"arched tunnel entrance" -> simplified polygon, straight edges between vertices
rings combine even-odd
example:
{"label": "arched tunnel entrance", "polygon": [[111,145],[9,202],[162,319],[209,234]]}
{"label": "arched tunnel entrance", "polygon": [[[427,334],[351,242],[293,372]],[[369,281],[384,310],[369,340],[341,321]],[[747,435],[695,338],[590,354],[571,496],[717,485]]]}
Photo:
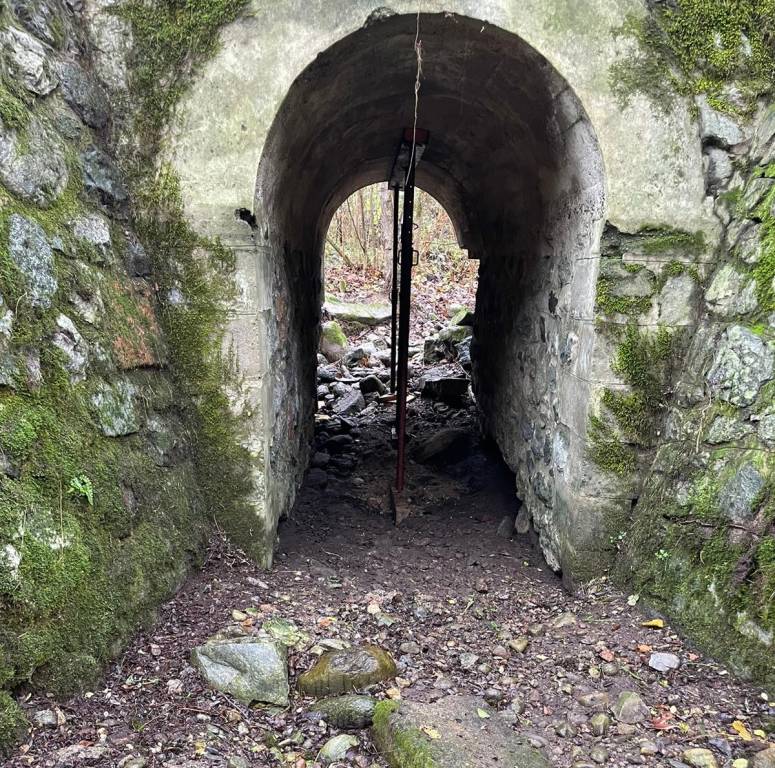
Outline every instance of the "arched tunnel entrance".
{"label": "arched tunnel entrance", "polygon": [[604,219],[605,187],[603,164],[593,128],[574,91],[542,55],[516,36],[481,21],[450,13],[382,16],[328,48],[296,79],[272,125],[258,170],[255,212],[259,235],[267,247],[275,311],[267,329],[269,385],[264,401],[269,418],[269,505],[276,516],[287,511],[307,463],[315,406],[315,362],[321,307],[321,254],[328,223],[339,204],[357,187],[388,179],[401,130],[415,120],[416,35],[422,40],[422,69],[417,121],[432,137],[417,171],[417,182],[447,209],[459,231],[461,243],[481,263],[472,352],[473,385],[484,429],[494,438],[517,478],[517,488],[531,515],[549,564],[560,569],[573,529],[576,540],[594,535],[595,522],[582,520],[584,505],[575,503],[580,490],[570,465],[583,461],[590,383],[584,376],[585,354],[573,354],[574,365],[563,365],[569,350],[590,339],[597,272],[596,250]]}

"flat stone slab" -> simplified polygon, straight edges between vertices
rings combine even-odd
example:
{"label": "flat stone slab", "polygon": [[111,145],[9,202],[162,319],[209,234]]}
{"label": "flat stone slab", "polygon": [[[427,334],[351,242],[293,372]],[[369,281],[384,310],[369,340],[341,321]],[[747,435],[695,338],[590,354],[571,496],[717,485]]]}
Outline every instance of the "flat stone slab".
{"label": "flat stone slab", "polygon": [[384,701],[377,705],[374,717],[373,736],[379,750],[393,768],[487,768],[550,768],[550,763],[543,754],[512,729],[505,719],[479,699],[472,696],[449,696],[432,704],[404,701],[400,702]]}
{"label": "flat stone slab", "polygon": [[343,302],[334,298],[327,298],[322,308],[333,318],[342,321],[355,322],[365,325],[373,326],[388,322],[391,318],[392,311],[390,304],[371,304]]}

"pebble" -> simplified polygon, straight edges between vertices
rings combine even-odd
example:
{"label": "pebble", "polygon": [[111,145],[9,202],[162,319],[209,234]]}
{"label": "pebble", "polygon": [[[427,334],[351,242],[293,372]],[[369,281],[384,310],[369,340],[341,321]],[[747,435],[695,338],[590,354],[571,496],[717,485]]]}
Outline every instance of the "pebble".
{"label": "pebble", "polygon": [[571,738],[575,736],[577,732],[576,728],[568,721],[558,721],[554,726],[555,733],[562,738]]}
{"label": "pebble", "polygon": [[609,716],[603,713],[597,713],[590,718],[590,726],[594,735],[599,736],[605,736],[609,730],[611,722]]}
{"label": "pebble", "polygon": [[541,636],[544,632],[544,625],[540,623],[536,623],[538,624],[533,624],[528,627],[528,633],[533,636]]}
{"label": "pebble", "polygon": [[508,647],[516,653],[523,653],[527,648],[529,644],[529,639],[525,636],[520,636],[519,638],[513,639],[508,642]]}
{"label": "pebble", "polygon": [[683,751],[683,759],[686,763],[695,768],[718,768],[717,762],[714,755],[710,750],[702,748],[692,748]]}
{"label": "pebble", "polygon": [[410,641],[401,644],[400,648],[401,652],[406,654],[413,655],[419,654],[421,650],[419,645],[416,642]]}
{"label": "pebble", "polygon": [[651,653],[648,664],[651,668],[663,673],[677,669],[680,665],[680,660],[676,654],[660,652]]}
{"label": "pebble", "polygon": [[576,694],[576,700],[583,706],[589,708],[595,708],[604,709],[608,707],[610,702],[609,695],[605,692],[593,691],[585,693]]}
{"label": "pebble", "polygon": [[58,720],[57,713],[50,709],[36,711],[33,717],[34,724],[39,727],[56,728],[58,724]]}
{"label": "pebble", "polygon": [[592,749],[590,753],[591,758],[595,763],[602,764],[606,763],[608,760],[609,754],[607,750],[600,745],[595,745]]}
{"label": "pebble", "polygon": [[554,629],[560,629],[577,624],[577,617],[571,612],[565,612],[551,620],[551,627]]}
{"label": "pebble", "polygon": [[461,654],[459,658],[460,665],[462,669],[467,670],[473,669],[476,664],[479,660],[479,657],[475,654],[466,652]]}
{"label": "pebble", "polygon": [[653,756],[657,754],[659,750],[657,744],[648,740],[640,741],[640,753],[645,756]]}
{"label": "pebble", "polygon": [[648,709],[637,692],[631,691],[623,691],[611,709],[614,716],[620,723],[631,724],[637,723],[642,721],[647,717],[649,713]]}

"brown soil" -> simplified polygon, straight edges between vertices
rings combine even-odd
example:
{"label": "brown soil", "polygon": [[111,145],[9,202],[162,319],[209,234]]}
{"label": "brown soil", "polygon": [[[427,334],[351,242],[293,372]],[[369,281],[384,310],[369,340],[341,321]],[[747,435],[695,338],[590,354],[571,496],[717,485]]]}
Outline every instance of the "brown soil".
{"label": "brown soil", "polygon": [[[58,728],[34,728],[24,746],[9,759],[7,766],[58,766],[57,751],[72,744],[98,745],[94,760],[77,765],[117,766],[128,756],[143,756],[147,766],[222,766],[235,765],[315,767],[316,753],[334,731],[305,716],[311,702],[295,695],[287,712],[244,706],[206,687],[188,662],[191,648],[234,620],[231,611],[257,608],[256,624],[269,615],[292,619],[316,641],[335,637],[354,644],[372,641],[390,650],[399,664],[399,678],[374,688],[375,695],[429,701],[457,692],[484,696],[502,710],[511,710],[514,729],[532,734],[556,766],[589,765],[594,746],[607,749],[607,765],[681,766],[681,752],[691,746],[710,747],[721,766],[764,746],[758,736],[744,742],[730,726],[738,719],[752,732],[774,714],[756,688],[741,682],[683,642],[671,628],[647,628],[641,624],[652,617],[603,579],[570,596],[527,540],[499,538],[495,532],[502,518],[517,511],[511,476],[500,460],[477,441],[462,461],[442,470],[410,463],[408,496],[415,515],[398,528],[393,525],[388,496],[393,470],[389,410],[359,417],[349,431],[355,440],[345,456],[355,467],[330,472],[326,488],[303,488],[292,520],[283,523],[274,570],[266,574],[218,539],[213,542],[206,563],[160,611],[155,625],[139,633],[121,659],[110,667],[102,688],[59,705],[66,721]],[[585,707],[576,699],[586,691],[606,692],[612,703],[621,690],[638,691],[652,711],[648,719],[630,728],[613,725],[605,738],[592,735],[588,718],[606,705]],[[473,426],[473,412],[417,400],[412,406],[411,427],[417,439],[444,425]],[[681,669],[663,676],[648,667],[649,649],[673,652],[681,659]],[[360,745],[344,765],[383,766],[365,730],[359,733]],[[291,681],[315,661],[312,653],[291,653]],[[56,705],[40,695],[22,702],[30,714]],[[525,635],[531,640],[523,654],[508,649],[508,640]],[[577,623],[553,629],[552,621],[565,612],[573,613]],[[468,670],[461,665],[461,653],[479,657]]]}

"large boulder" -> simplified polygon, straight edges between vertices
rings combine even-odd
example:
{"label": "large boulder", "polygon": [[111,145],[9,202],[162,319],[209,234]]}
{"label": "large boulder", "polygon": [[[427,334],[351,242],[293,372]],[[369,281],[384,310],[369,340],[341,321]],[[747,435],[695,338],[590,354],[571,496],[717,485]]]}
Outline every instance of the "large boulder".
{"label": "large boulder", "polygon": [[62,143],[58,137],[43,126],[39,120],[32,118],[26,127],[24,135],[7,128],[0,119],[0,181],[14,194],[26,201],[45,208],[54,203],[63,193],[68,183],[69,176]]}
{"label": "large boulder", "polygon": [[366,645],[359,647],[327,652],[323,654],[312,668],[299,677],[298,688],[302,693],[316,697],[325,696],[333,696],[365,687],[394,677],[397,671],[394,660],[388,652],[378,646]]}
{"label": "large boulder", "polygon": [[289,691],[286,647],[281,643],[267,638],[223,632],[216,635],[192,651],[192,664],[199,669],[207,683],[215,689],[228,693],[244,703],[259,702],[287,707]]}
{"label": "large boulder", "polygon": [[732,264],[726,264],[715,275],[705,295],[705,299],[709,309],[712,313],[725,318],[752,312],[757,308],[756,283],[750,277],[740,272]]}
{"label": "large boulder", "polygon": [[367,304],[363,303],[348,303],[335,298],[327,298],[322,308],[335,320],[360,323],[364,325],[375,326],[390,321],[392,314],[391,305],[384,303]]}
{"label": "large boulder", "polygon": [[442,429],[420,442],[414,453],[415,460],[421,463],[436,464],[454,464],[464,459],[470,454],[472,446],[471,434],[468,430],[450,427]]}
{"label": "large boulder", "polygon": [[493,765],[515,768],[549,768],[550,764],[544,755],[511,728],[508,721],[475,697],[467,696],[450,696],[431,704],[404,701],[400,702],[386,701],[378,703],[374,717],[373,735],[376,746],[392,767],[419,766],[426,768],[476,768]]}

